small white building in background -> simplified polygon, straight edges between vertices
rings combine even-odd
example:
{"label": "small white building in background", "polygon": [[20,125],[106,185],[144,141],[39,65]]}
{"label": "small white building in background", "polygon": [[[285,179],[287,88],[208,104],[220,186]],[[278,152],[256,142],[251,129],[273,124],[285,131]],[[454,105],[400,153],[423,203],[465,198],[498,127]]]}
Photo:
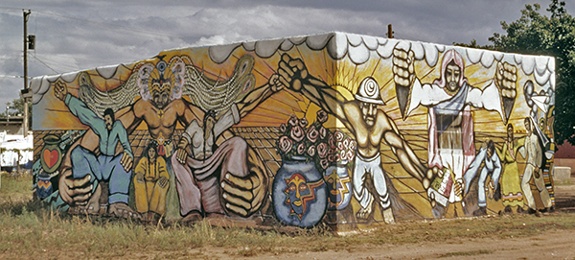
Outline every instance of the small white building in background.
{"label": "small white building in background", "polygon": [[9,134],[5,131],[0,132],[0,165],[2,170],[11,171],[19,165],[26,168],[31,168],[27,166],[32,164],[33,158],[33,135],[29,134],[26,138],[22,135],[17,135]]}

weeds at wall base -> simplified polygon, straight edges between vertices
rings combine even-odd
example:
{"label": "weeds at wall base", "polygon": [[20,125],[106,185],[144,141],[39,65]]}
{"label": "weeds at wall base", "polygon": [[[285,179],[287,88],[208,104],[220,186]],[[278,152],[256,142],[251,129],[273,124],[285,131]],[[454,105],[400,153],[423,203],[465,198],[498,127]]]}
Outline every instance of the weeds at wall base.
{"label": "weeds at wall base", "polygon": [[[531,215],[510,215],[485,218],[439,220],[406,222],[393,225],[380,225],[369,232],[359,232],[342,236],[335,235],[325,226],[320,226],[310,229],[266,229],[227,228],[212,226],[206,221],[201,221],[191,226],[185,226],[178,223],[145,225],[129,220],[95,216],[75,216],[47,209],[40,202],[32,200],[31,191],[27,189],[16,192],[0,190],[0,239],[0,255],[23,256],[40,256],[56,252],[60,255],[69,258],[87,258],[94,257],[111,258],[137,255],[156,256],[160,258],[184,258],[194,252],[198,257],[207,256],[206,248],[216,248],[226,256],[243,257],[295,254],[306,252],[322,252],[327,251],[360,252],[365,247],[418,243],[426,241],[441,241],[456,237],[460,239],[497,238],[518,238],[554,230],[575,230],[575,218],[570,214],[558,212],[538,217]],[[30,177],[4,177],[4,184],[13,182],[15,186],[30,187]],[[482,256],[485,252],[478,251],[467,253]]]}

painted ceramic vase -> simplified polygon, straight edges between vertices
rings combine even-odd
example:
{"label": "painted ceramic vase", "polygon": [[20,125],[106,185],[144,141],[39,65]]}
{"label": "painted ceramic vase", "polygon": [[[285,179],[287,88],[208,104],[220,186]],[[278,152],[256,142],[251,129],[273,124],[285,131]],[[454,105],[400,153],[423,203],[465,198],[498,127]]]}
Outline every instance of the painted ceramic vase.
{"label": "painted ceramic vase", "polygon": [[50,134],[51,135],[46,135],[43,139],[44,143],[44,147],[42,148],[41,155],[41,159],[42,167],[45,173],[50,174],[56,171],[59,167],[61,163],[62,157],[62,152],[59,146],[60,140],[58,136]]}
{"label": "painted ceramic vase", "polygon": [[48,175],[42,174],[37,176],[37,180],[36,185],[37,186],[36,191],[36,195],[39,199],[43,199],[49,196],[53,193],[53,189],[51,179],[52,178]]}
{"label": "painted ceramic vase", "polygon": [[304,157],[292,157],[291,159],[283,160],[282,165],[275,176],[272,186],[272,194],[273,204],[276,216],[281,223],[287,225],[305,228],[311,228],[320,222],[324,217],[327,207],[327,188],[322,175],[317,169],[313,161],[306,161]]}
{"label": "painted ceramic vase", "polygon": [[339,163],[330,166],[326,169],[324,173],[324,177],[326,184],[328,188],[328,210],[341,210],[348,206],[351,200],[352,193],[352,184],[347,163]]}

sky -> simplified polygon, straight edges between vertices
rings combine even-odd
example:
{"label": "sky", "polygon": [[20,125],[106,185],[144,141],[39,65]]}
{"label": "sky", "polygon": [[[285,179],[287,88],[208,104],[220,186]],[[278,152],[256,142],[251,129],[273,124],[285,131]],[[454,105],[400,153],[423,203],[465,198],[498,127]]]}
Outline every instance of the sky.
{"label": "sky", "polygon": [[[394,38],[451,45],[455,43],[468,43],[474,39],[480,44],[489,44],[488,38],[495,33],[505,33],[501,28],[501,20],[510,23],[519,19],[526,4],[540,3],[542,12],[547,15],[548,0],[529,1],[521,0],[436,0],[432,1],[410,0],[292,0],[288,1],[272,0],[197,0],[193,1],[181,0],[162,1],[140,0],[104,0],[98,1],[62,0],[3,0],[0,5],[0,113],[6,104],[19,97],[20,90],[24,88],[23,73],[23,9],[32,11],[27,23],[28,33],[36,36],[36,48],[28,52],[28,77],[33,77],[70,72],[108,65],[132,62],[152,57],[162,50],[198,46],[220,44],[323,33],[335,31],[385,37],[388,29],[388,24],[393,24]],[[565,0],[568,14],[575,15],[575,0]]]}

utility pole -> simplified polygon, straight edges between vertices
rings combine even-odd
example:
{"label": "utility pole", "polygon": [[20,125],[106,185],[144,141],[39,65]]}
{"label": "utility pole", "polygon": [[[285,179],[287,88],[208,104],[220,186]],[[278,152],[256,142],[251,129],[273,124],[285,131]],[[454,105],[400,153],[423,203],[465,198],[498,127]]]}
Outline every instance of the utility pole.
{"label": "utility pole", "polygon": [[388,28],[387,35],[388,38],[394,38],[394,32],[392,28],[392,24],[388,24]]}
{"label": "utility pole", "polygon": [[24,76],[23,74],[24,82],[24,88],[21,92],[22,97],[24,106],[23,127],[23,134],[26,138],[28,134],[28,116],[29,112],[28,105],[28,101],[31,95],[30,94],[28,86],[28,62],[27,55],[29,47],[33,47],[29,49],[35,49],[35,35],[28,35],[27,28],[27,24],[31,11],[29,10],[23,10],[23,34],[24,38],[23,43],[23,56]]}

